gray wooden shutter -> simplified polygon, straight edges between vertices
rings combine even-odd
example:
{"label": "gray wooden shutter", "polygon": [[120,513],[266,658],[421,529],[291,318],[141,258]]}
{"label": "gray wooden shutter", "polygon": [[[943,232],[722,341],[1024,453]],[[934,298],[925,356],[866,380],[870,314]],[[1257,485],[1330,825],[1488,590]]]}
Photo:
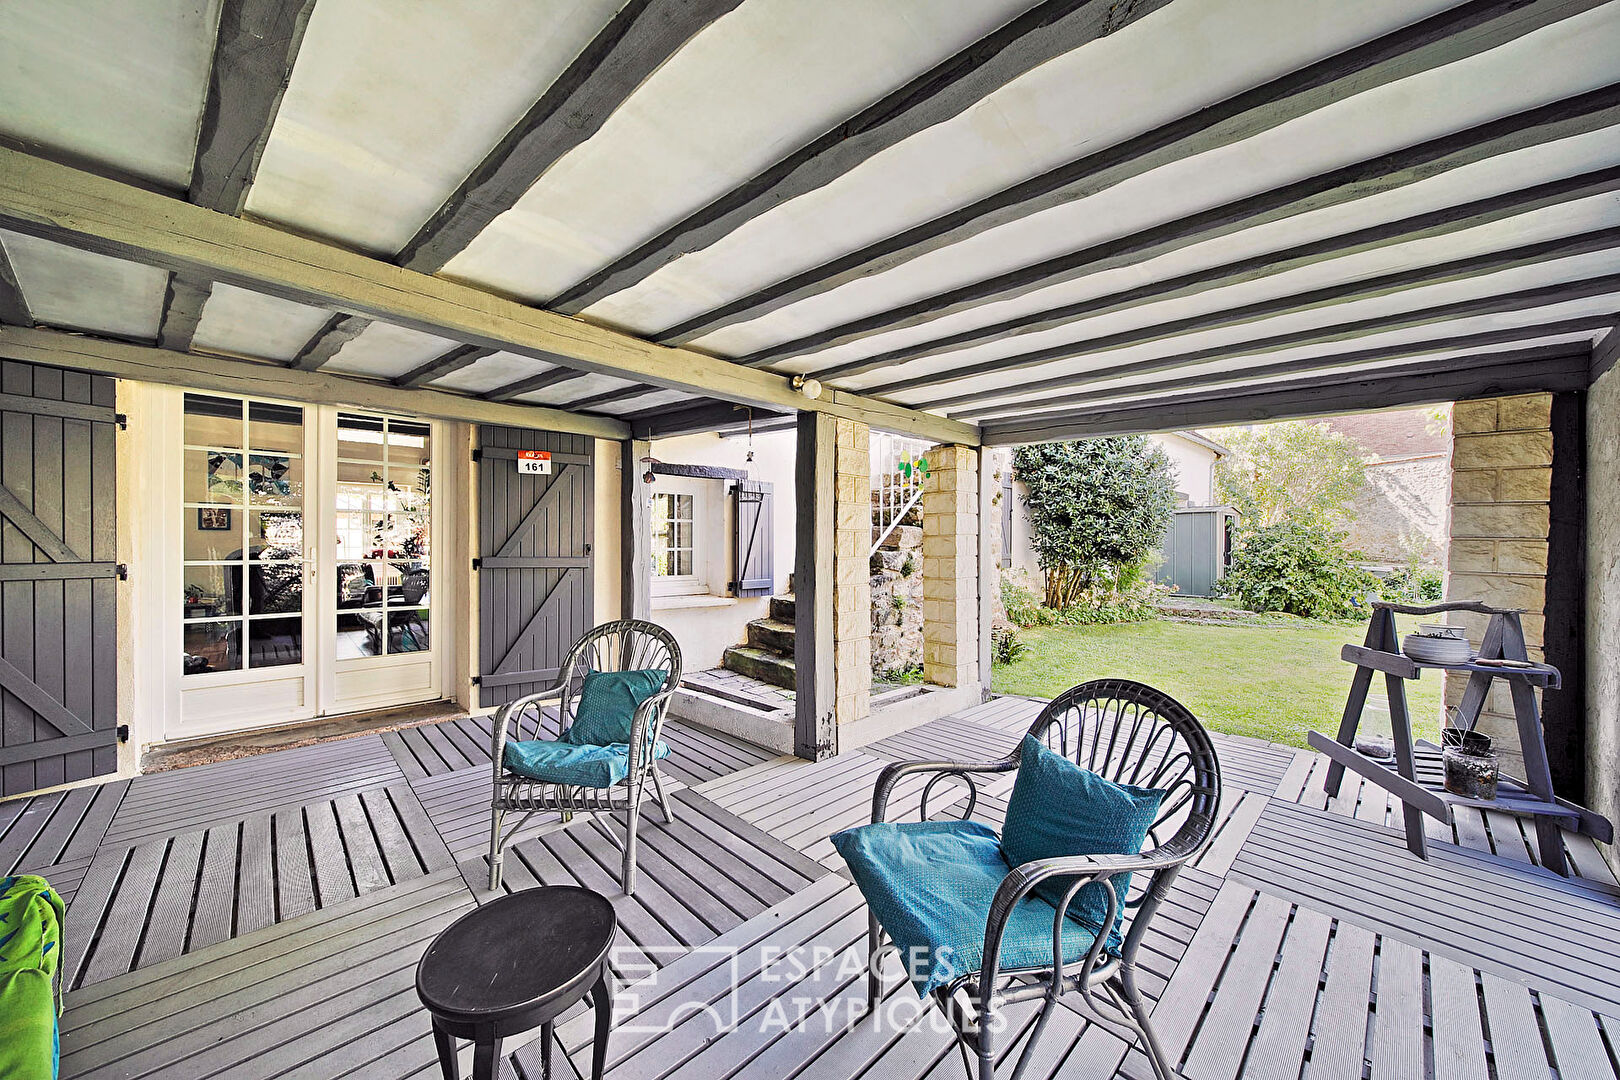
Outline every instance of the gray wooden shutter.
{"label": "gray wooden shutter", "polygon": [[735,483],[732,489],[734,508],[733,520],[734,544],[733,561],[736,577],[731,584],[733,595],[743,597],[764,595],[774,591],[774,541],[772,484],[763,481],[743,480]]}
{"label": "gray wooden shutter", "polygon": [[1015,500],[1015,490],[1010,461],[1002,478],[1001,504],[1002,546],[1000,561],[1001,568],[1009,568],[1014,564],[1011,550],[1013,531],[1013,512]]}
{"label": "gray wooden shutter", "polygon": [[110,378],[10,362],[0,364],[0,656],[0,797],[117,771],[117,562],[114,381]]}
{"label": "gray wooden shutter", "polygon": [[[594,624],[592,559],[593,521],[593,440],[586,436],[482,425],[479,431],[478,489],[479,493],[479,667],[480,705],[497,706],[553,685],[569,648]],[[553,455],[551,475],[520,474],[515,466],[519,449],[547,450]]]}

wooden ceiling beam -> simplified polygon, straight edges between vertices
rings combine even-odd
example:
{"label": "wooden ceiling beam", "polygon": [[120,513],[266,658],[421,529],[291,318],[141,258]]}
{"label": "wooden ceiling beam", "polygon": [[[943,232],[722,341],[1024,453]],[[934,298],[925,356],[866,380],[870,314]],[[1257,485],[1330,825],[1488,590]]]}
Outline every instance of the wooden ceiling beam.
{"label": "wooden ceiling beam", "polygon": [[1006,402],[959,410],[952,415],[984,424],[1026,414],[1032,409],[1073,408],[1175,390],[1183,390],[1371,363],[1400,358],[1414,358],[1430,353],[1458,351],[1595,331],[1609,324],[1615,317],[1607,314],[1463,335],[1447,335],[1411,342],[1371,347],[1235,369],[1206,372],[1120,387],[1107,387],[1032,401]]}
{"label": "wooden ceiling beam", "polygon": [[509,382],[485,392],[482,396],[487,400],[500,401],[508,401],[525,394],[580,378],[589,373],[562,367],[555,367],[545,371]]}
{"label": "wooden ceiling beam", "polygon": [[[1151,303],[1182,298],[1308,267],[1320,262],[1487,225],[1530,212],[1620,190],[1620,165],[1364,227],[1334,236],[1109,293],[815,370],[812,374],[826,382],[927,356],[939,355],[1016,335],[1044,332],[1089,318],[1133,309]],[[893,328],[882,315],[759,352],[744,359],[752,365],[842,344]],[[1119,254],[1110,241],[1077,258],[1078,264]],[[1195,230],[1175,238],[1178,244],[1203,238]],[[956,302],[944,295],[941,314],[954,310]],[[912,325],[909,317],[894,325]]]}
{"label": "wooden ceiling beam", "polygon": [[639,384],[613,389],[581,398],[558,403],[558,407],[573,409],[592,409],[602,405],[625,401],[633,400],[663,391],[666,388]]}
{"label": "wooden ceiling beam", "polygon": [[1354,373],[1245,388],[1230,388],[1150,401],[1115,409],[1085,411],[986,426],[986,446],[1014,445],[1122,434],[1146,433],[1372,411],[1415,405],[1537,392],[1561,392],[1585,387],[1591,349],[1585,344],[1550,347],[1533,358],[1493,364],[1489,354],[1378,371]]}
{"label": "wooden ceiling beam", "polygon": [[665,347],[612,329],[529,306],[461,282],[408,270],[322,241],[280,230],[261,222],[229,217],[0,145],[0,222],[7,228],[115,257],[167,269],[197,272],[226,283],[305,304],[360,315],[474,345],[506,351],[616,377],[769,408],[818,411],[867,422],[882,429],[977,445],[977,427],[856,394],[831,389],[812,399],[794,389],[789,379],[691,350]]}
{"label": "wooden ceiling beam", "polygon": [[1620,362],[1620,321],[1617,321],[1607,333],[1597,341],[1593,349],[1589,372],[1589,382],[1595,382]]}
{"label": "wooden ceiling beam", "polygon": [[424,386],[456,371],[464,369],[493,354],[496,350],[471,346],[459,346],[391,380],[393,385],[403,388],[415,388]]}
{"label": "wooden ceiling beam", "polygon": [[193,274],[176,272],[168,275],[157,340],[159,347],[180,352],[189,351],[205,305],[211,293],[212,283],[205,277]]}
{"label": "wooden ceiling beam", "polygon": [[425,273],[437,272],[468,245],[495,218],[512,207],[555,162],[596,133],[611,114],[653,73],[701,30],[736,7],[740,0],[629,0],[398,254],[398,264]]}
{"label": "wooden ceiling beam", "polygon": [[402,389],[389,383],[222,356],[180,353],[152,346],[113,341],[101,337],[51,330],[0,326],[0,357],[146,382],[235,395],[261,395],[288,400],[454,420],[552,430],[609,439],[627,438],[630,426],[617,418],[583,415],[537,406],[498,403],[432,389]]}
{"label": "wooden ceiling beam", "polygon": [[0,324],[30,327],[34,325],[33,315],[20,286],[13,267],[2,243],[0,243]]}
{"label": "wooden ceiling beam", "polygon": [[[623,418],[631,425],[632,437],[639,439],[671,437],[676,435],[709,432],[732,426],[742,417],[746,423],[746,408],[727,402],[707,402],[677,407],[660,407],[629,415]],[[788,415],[776,412],[755,411],[755,419]]]}
{"label": "wooden ceiling beam", "polygon": [[[1312,345],[1325,345],[1387,332],[1433,325],[1471,317],[1527,310],[1597,296],[1620,293],[1620,274],[1611,274],[1437,305],[1412,311],[1343,322],[1141,360],[1081,373],[1073,373],[1036,380],[1021,380],[1013,387],[990,391],[980,390],[933,398],[921,407],[946,409],[998,399],[1072,390],[1099,382],[1181,368],[1202,363]],[[1076,358],[1089,355],[1083,351],[1074,354]]]}
{"label": "wooden ceiling beam", "polygon": [[998,357],[876,384],[864,390],[881,396],[993,373],[1019,371],[1078,356],[1116,350],[1190,334],[1245,325],[1292,314],[1319,311],[1331,317],[1334,307],[1587,253],[1620,249],[1620,227],[1613,227],[1361,279],[1172,320],[1003,357]]}
{"label": "wooden ceiling beam", "polygon": [[373,320],[361,316],[338,313],[332,316],[317,334],[312,337],[288,363],[289,367],[310,371],[318,369],[333,358],[343,347],[358,336]]}
{"label": "wooden ceiling beam", "polygon": [[1110,0],[1047,0],[963,49],[699,209],[558,295],[549,306],[574,314],[609,296],[635,285],[674,259],[706,248],[775,206],[828,185],[869,159],[909,137],[948,120],[1039,65],[1114,32],[1167,4],[1170,0],[1144,0],[1123,6]]}
{"label": "wooden ceiling beam", "polygon": [[1521,0],[1472,0],[1300,69],[1004,189],[961,208],[834,259],[668,327],[654,338],[666,344],[686,343],[726,326],[745,322],[1004,225],[1082,199],[1163,166],[1245,140],[1341,100],[1477,54],[1599,5],[1603,0],[1561,0],[1528,6]]}

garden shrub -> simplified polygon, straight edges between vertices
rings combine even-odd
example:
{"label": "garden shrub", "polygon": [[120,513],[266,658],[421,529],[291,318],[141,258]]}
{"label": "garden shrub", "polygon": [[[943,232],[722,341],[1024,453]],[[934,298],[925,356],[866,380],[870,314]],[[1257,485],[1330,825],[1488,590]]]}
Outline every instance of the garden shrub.
{"label": "garden shrub", "polygon": [[991,636],[992,664],[1003,665],[1015,662],[1027,651],[1028,647],[1020,638],[1015,627],[1007,624],[997,624],[992,627]]}
{"label": "garden shrub", "polygon": [[1003,576],[1000,582],[1001,600],[1009,621],[1020,627],[1028,627],[1054,624],[1057,618],[1056,612],[1043,606],[1040,598],[1033,590],[1022,585],[1010,577]]}
{"label": "garden shrub", "polygon": [[1345,618],[1357,614],[1357,606],[1378,581],[1358,564],[1361,556],[1344,548],[1345,534],[1328,525],[1319,517],[1290,513],[1274,524],[1243,530],[1229,570],[1221,584],[1222,593],[1237,600],[1243,607],[1259,612],[1281,612],[1311,618]]}
{"label": "garden shrub", "polygon": [[1438,569],[1413,564],[1399,569],[1383,580],[1380,591],[1382,598],[1390,601],[1417,604],[1431,604],[1443,599],[1443,575]]}

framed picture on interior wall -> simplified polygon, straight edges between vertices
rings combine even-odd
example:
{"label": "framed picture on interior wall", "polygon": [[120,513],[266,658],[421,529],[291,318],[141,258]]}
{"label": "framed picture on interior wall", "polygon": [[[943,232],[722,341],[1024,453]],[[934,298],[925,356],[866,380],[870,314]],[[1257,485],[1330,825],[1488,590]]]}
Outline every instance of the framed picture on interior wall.
{"label": "framed picture on interior wall", "polygon": [[198,507],[197,512],[197,528],[201,531],[229,531],[233,528],[232,513],[231,508],[209,507]]}

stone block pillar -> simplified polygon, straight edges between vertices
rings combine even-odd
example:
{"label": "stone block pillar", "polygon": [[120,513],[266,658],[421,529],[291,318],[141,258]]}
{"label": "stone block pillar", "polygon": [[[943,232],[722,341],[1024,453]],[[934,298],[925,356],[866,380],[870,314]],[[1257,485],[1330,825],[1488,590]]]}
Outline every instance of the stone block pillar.
{"label": "stone block pillar", "polygon": [[[1446,595],[1449,600],[1476,600],[1497,607],[1526,609],[1522,621],[1531,660],[1542,660],[1553,454],[1550,394],[1530,395],[1460,402],[1454,406],[1450,543]],[[1496,740],[1508,771],[1517,773],[1521,766],[1510,698],[1505,683],[1496,681],[1481,717],[1480,729]],[[1448,708],[1460,702],[1467,678],[1447,675],[1445,699]],[[1466,623],[1476,648],[1488,621],[1484,616],[1454,615],[1452,620]]]}
{"label": "stone block pillar", "polygon": [[929,452],[930,476],[923,497],[923,546],[924,676],[929,682],[958,688],[979,682],[979,566],[979,525],[978,452],[967,446],[944,445]]}
{"label": "stone block pillar", "polygon": [[838,419],[835,425],[834,638],[836,682],[835,717],[838,725],[861,719],[870,713],[871,665],[871,595],[869,563],[872,529],[869,425],[857,421]]}

